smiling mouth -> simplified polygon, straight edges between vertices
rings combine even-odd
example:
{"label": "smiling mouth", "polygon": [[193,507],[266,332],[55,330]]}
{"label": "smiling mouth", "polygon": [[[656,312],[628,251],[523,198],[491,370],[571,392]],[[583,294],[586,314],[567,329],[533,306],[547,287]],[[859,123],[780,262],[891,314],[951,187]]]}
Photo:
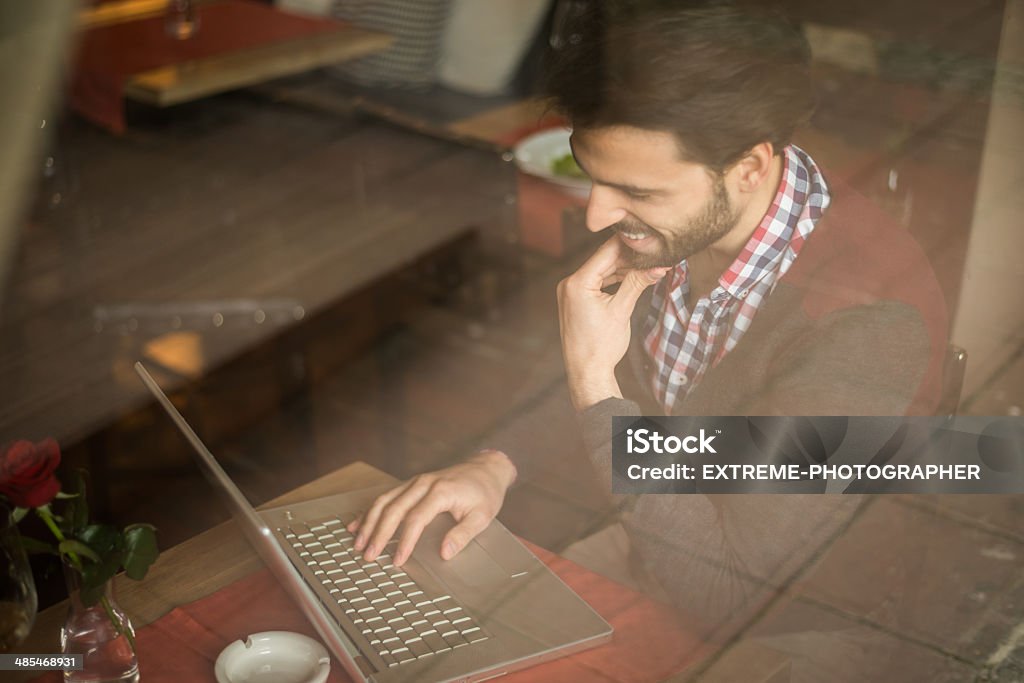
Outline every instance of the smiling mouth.
{"label": "smiling mouth", "polygon": [[635,241],[640,241],[652,236],[650,232],[646,231],[636,231],[619,228],[617,231],[620,236],[628,240]]}

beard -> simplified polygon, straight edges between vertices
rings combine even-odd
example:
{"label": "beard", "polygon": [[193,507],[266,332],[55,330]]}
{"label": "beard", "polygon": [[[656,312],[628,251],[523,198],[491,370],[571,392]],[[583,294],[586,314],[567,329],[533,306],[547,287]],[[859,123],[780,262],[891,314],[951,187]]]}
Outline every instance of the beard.
{"label": "beard", "polygon": [[692,255],[707,248],[729,233],[738,221],[739,213],[732,205],[722,177],[715,175],[711,197],[700,212],[686,221],[683,225],[670,229],[656,229],[636,219],[623,220],[613,226],[614,230],[630,233],[643,233],[656,237],[661,247],[655,252],[650,253],[632,252],[631,264],[634,269],[644,269],[675,266]]}

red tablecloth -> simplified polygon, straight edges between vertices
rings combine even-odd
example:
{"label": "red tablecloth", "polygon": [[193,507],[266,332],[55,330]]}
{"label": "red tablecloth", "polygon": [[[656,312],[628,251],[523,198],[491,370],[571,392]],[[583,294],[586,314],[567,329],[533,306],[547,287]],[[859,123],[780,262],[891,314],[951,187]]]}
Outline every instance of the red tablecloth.
{"label": "red tablecloth", "polygon": [[73,108],[88,120],[117,133],[124,131],[123,88],[128,77],[156,68],[336,30],[340,24],[332,20],[294,15],[279,11],[268,5],[244,0],[225,0],[217,3],[197,5],[199,28],[191,38],[179,41],[168,34],[164,15],[89,29],[81,36],[70,79],[70,101]]}
{"label": "red tablecloth", "polygon": [[[547,551],[531,546],[532,550],[616,629],[612,643],[501,678],[508,683],[521,683],[537,681],[563,681],[603,683],[641,683],[659,681],[687,667],[710,651],[693,632],[683,627],[668,607]],[[176,609],[137,632],[141,679],[146,683],[213,683],[215,658],[229,643],[253,633],[270,630],[291,630],[318,637],[268,571],[260,571],[194,603]],[[343,683],[350,680],[335,661],[328,682]],[[60,673],[51,673],[37,679],[35,683],[57,683]]]}

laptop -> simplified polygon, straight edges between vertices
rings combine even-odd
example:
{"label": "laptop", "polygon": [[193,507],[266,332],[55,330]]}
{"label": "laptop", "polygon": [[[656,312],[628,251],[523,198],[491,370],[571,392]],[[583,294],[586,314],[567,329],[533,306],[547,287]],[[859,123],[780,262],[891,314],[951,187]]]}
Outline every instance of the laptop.
{"label": "laptop", "polygon": [[438,555],[442,537],[455,523],[448,514],[440,516],[426,528],[411,557],[401,568],[392,564],[395,540],[375,562],[366,562],[353,547],[354,538],[345,527],[390,486],[365,489],[269,509],[254,509],[140,362],[135,371],[192,446],[204,475],[223,495],[242,531],[318,632],[322,640],[353,680],[378,683],[413,682],[482,681],[608,642],[613,628],[527,549],[496,520],[453,559],[445,561]]}

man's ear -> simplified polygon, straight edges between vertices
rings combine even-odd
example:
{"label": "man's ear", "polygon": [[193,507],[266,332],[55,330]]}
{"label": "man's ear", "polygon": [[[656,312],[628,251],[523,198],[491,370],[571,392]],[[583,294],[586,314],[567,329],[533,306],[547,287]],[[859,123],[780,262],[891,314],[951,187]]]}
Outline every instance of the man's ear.
{"label": "man's ear", "polygon": [[730,169],[729,173],[733,175],[737,188],[742,192],[752,192],[756,190],[770,177],[775,153],[773,145],[768,141],[757,144],[752,148]]}

